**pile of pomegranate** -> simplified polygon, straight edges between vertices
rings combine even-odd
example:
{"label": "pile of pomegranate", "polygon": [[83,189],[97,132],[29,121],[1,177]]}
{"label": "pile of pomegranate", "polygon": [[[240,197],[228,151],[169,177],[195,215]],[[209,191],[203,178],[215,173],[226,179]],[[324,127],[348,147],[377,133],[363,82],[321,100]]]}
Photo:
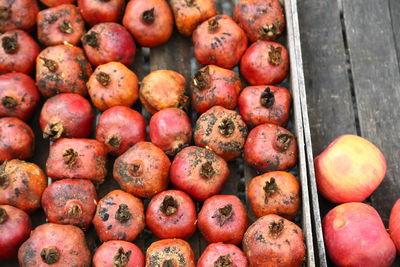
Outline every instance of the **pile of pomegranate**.
{"label": "pile of pomegranate", "polygon": [[[284,12],[279,0],[243,0],[235,6],[233,17],[217,13],[216,3],[212,0],[85,0],[0,0],[0,159],[0,260],[18,258],[20,266],[111,266],[186,267],[197,266],[231,267],[260,266],[302,266],[306,252],[302,230],[293,221],[299,211],[301,198],[299,180],[289,172],[297,163],[297,144],[295,135],[286,129],[291,111],[291,93],[279,85],[289,73],[289,57],[285,46],[276,41],[285,31]],[[140,82],[132,67],[137,49],[160,46],[171,38],[175,25],[179,33],[193,40],[194,56],[202,66],[190,82],[174,70],[156,70],[148,73]],[[228,163],[241,157],[260,174],[250,181],[247,192],[248,205],[258,219],[250,225],[245,205],[238,196],[219,194],[230,174]],[[41,129],[41,138],[48,139],[50,145],[44,170],[29,160],[40,156],[35,151],[35,134],[30,127]],[[187,240],[198,230],[209,244],[197,261]],[[144,252],[132,242],[146,229],[155,236],[154,241]],[[110,192],[99,192],[99,184],[104,182],[109,172],[121,188]],[[99,240],[97,249],[91,252],[84,236],[91,227],[95,229]],[[31,223],[30,215],[42,210],[48,222],[37,226]],[[235,66],[240,66],[240,74],[236,71]],[[188,109],[196,113],[188,115]],[[197,116],[197,122],[189,119]]]}

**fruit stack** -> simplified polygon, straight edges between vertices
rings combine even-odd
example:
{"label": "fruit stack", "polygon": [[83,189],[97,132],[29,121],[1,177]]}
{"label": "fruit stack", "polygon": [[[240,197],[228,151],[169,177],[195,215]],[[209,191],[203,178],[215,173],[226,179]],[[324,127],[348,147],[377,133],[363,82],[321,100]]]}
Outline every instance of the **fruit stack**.
{"label": "fruit stack", "polygon": [[[236,6],[232,17],[217,13],[214,0],[130,0],[57,0],[13,0],[0,0],[0,68],[0,211],[0,259],[18,258],[20,266],[166,266],[195,266],[194,253],[186,240],[198,230],[209,244],[197,261],[197,266],[302,266],[306,251],[301,228],[292,222],[300,207],[300,186],[297,178],[288,171],[297,164],[297,144],[295,135],[286,129],[291,111],[291,94],[286,88],[278,86],[288,76],[289,58],[285,45],[275,42],[285,31],[284,12],[279,0],[242,0]],[[168,42],[175,26],[181,34],[192,39],[195,59],[202,65],[189,84],[181,73],[171,70],[154,70],[140,81],[131,68],[138,48],[158,46]],[[248,185],[247,198],[254,213],[259,219],[249,226],[248,213],[242,201],[235,195],[219,195],[230,174],[228,163],[242,156],[259,173]],[[35,152],[35,135],[26,121],[40,127],[42,137],[51,141],[44,170],[35,164],[25,161],[38,156]],[[152,243],[144,254],[133,242],[145,228],[160,240]],[[109,191],[100,199],[95,186],[105,181],[107,172],[111,174],[121,189]],[[100,244],[92,257],[84,235],[94,224]],[[41,208],[48,222],[38,226],[31,232],[30,215]],[[238,65],[248,87],[244,87],[240,75],[231,69]],[[191,123],[187,110],[196,111],[197,121]],[[141,114],[138,98],[149,119]]]}

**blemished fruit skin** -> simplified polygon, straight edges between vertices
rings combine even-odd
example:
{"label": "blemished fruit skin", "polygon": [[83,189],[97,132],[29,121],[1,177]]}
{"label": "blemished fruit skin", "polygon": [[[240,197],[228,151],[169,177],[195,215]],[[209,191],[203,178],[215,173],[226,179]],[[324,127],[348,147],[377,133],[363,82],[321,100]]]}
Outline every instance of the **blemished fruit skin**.
{"label": "blemished fruit skin", "polygon": [[13,159],[21,159],[21,160],[30,158],[33,156],[35,145],[35,138],[34,134],[32,130],[26,123],[19,119],[14,117],[4,117],[0,119],[0,162]]}
{"label": "blemished fruit skin", "polygon": [[285,20],[283,8],[279,0],[241,0],[236,6],[234,12],[234,19],[245,32],[251,43],[252,43],[258,40],[270,40],[272,41],[278,39],[282,34],[285,28]]}
{"label": "blemished fruit skin", "polygon": [[232,18],[226,15],[216,15],[201,23],[193,33],[192,37],[194,46],[194,54],[198,62],[204,65],[208,65],[212,64],[223,68],[230,69],[237,65],[239,62],[248,45],[248,40],[243,30],[234,22]]}
{"label": "blemished fruit skin", "polygon": [[8,0],[0,0],[0,8],[2,11],[0,22],[0,32],[4,32],[15,29],[22,29],[27,31],[33,29],[36,23],[36,17],[39,11],[39,7],[37,1],[27,0],[16,0],[11,2]]}
{"label": "blemished fruit skin", "polygon": [[160,148],[149,142],[139,142],[129,149],[115,160],[114,164],[113,175],[114,177],[120,185],[122,189],[135,196],[143,198],[150,198],[156,194],[166,189],[169,181],[168,176],[169,176],[170,162],[168,157]]}
{"label": "blemished fruit skin", "polygon": [[40,52],[40,48],[36,41],[27,33],[22,30],[16,29],[2,33],[0,36],[1,43],[0,48],[0,74],[3,74],[11,72],[19,72],[24,73],[28,75],[32,74],[35,67],[35,62],[36,58]]}
{"label": "blemished fruit skin", "polygon": [[0,260],[12,259],[17,257],[19,246],[28,239],[31,231],[31,221],[29,215],[23,211],[19,209],[12,206],[6,205],[0,205],[0,236],[1,234],[0,243]]}
{"label": "blemished fruit skin", "polygon": [[76,93],[86,97],[87,91],[86,83],[92,73],[92,69],[90,63],[88,62],[82,49],[78,47],[70,45],[59,45],[48,47],[42,50],[36,60],[36,82],[41,95],[47,98],[60,93]]}
{"label": "blemished fruit skin", "polygon": [[73,5],[69,4],[64,4],[42,10],[38,14],[37,20],[38,28],[37,35],[40,42],[46,46],[50,46],[59,45],[67,43],[73,45],[78,45],[82,36],[84,32],[84,21],[77,7]]}
{"label": "blemished fruit skin", "polygon": [[77,0],[78,7],[84,19],[89,25],[93,26],[100,23],[107,22],[119,22],[121,18],[124,8],[125,4],[125,0],[82,0]]}
{"label": "blemished fruit skin", "polygon": [[188,146],[192,139],[192,135],[193,133],[189,117],[184,111],[178,108],[167,108],[159,111],[151,117],[149,125],[149,134],[151,142],[156,145],[160,148],[168,155],[173,156],[180,151],[184,147]]}
{"label": "blemished fruit skin", "polygon": [[147,47],[155,47],[167,42],[173,33],[174,23],[174,18],[171,10],[168,4],[165,0],[130,0],[126,7],[123,19],[123,24],[134,37],[137,42],[142,46]]}
{"label": "blemished fruit skin", "polygon": [[64,179],[68,178],[73,179],[89,179],[97,183],[102,183],[104,180],[107,172],[106,165],[106,156],[108,151],[105,145],[96,140],[81,138],[60,138],[50,145],[49,155],[46,164],[46,174],[53,179]]}
{"label": "blemished fruit skin", "polygon": [[186,36],[191,36],[193,32],[199,24],[213,16],[217,15],[217,10],[215,5],[214,0],[171,0],[170,3],[172,11],[173,11],[177,28],[180,33]]}
{"label": "blemished fruit skin", "polygon": [[62,179],[52,183],[44,190],[41,201],[42,206],[48,220],[53,223],[64,224],[69,224],[77,226],[83,229],[88,229],[91,224],[97,205],[98,198],[95,187],[90,180],[76,179]]}
{"label": "blemished fruit skin", "polygon": [[96,251],[93,257],[93,267],[113,267],[117,266],[132,267],[144,267],[144,256],[142,251],[133,243],[121,240],[112,240],[103,243]]}
{"label": "blemished fruit skin", "polygon": [[243,267],[247,267],[248,263],[247,259],[244,253],[236,246],[231,244],[217,243],[213,243],[208,245],[200,257],[197,263],[197,267],[204,267],[215,266],[219,267],[228,266]]}
{"label": "blemished fruit skin", "polygon": [[263,172],[279,170],[287,170],[295,166],[297,162],[298,153],[296,137],[291,132],[280,126],[266,123],[259,125],[251,130],[247,138],[244,148],[244,159],[259,172]]}
{"label": "blemished fruit skin", "polygon": [[297,213],[300,207],[300,186],[298,181],[295,176],[287,172],[279,171],[272,171],[252,178],[248,186],[247,195],[254,213],[258,217],[270,214],[276,214],[289,220],[293,220]]}
{"label": "blemished fruit skin", "polygon": [[78,227],[70,225],[62,225],[50,223],[46,223],[39,226],[33,230],[29,239],[23,243],[18,252],[18,258],[20,266],[24,267],[37,266],[74,266],[89,267],[91,264],[91,254],[86,242],[84,232]]}
{"label": "blemished fruit skin", "polygon": [[93,224],[101,241],[118,240],[133,241],[145,227],[145,220],[144,207],[142,201],[132,195],[121,190],[114,190],[109,193],[100,200],[97,207],[96,213],[93,220]]}
{"label": "blemished fruit skin", "polygon": [[138,84],[138,79],[135,73],[120,62],[110,62],[99,66],[98,66],[90,77],[87,86],[90,97],[96,108],[103,111],[114,106],[125,106],[129,107],[133,105],[138,98],[139,91]]}
{"label": "blemished fruit skin", "polygon": [[301,228],[294,223],[279,216],[274,214],[270,214],[260,218],[249,227],[244,235],[242,246],[245,253],[249,261],[249,266],[260,267],[271,266],[294,267],[298,267],[303,266],[303,262],[305,261],[306,249],[304,242],[304,236]]}
{"label": "blemished fruit skin", "polygon": [[369,141],[361,137],[353,135],[342,135],[336,139],[319,155],[314,160],[316,179],[318,190],[325,198],[334,203],[361,202],[371,195],[380,184],[384,178],[386,171],[386,161],[381,151],[373,144]]}
{"label": "blemished fruit skin", "polygon": [[247,227],[247,212],[241,200],[236,195],[216,195],[209,198],[205,201],[201,210],[198,215],[198,228],[208,243],[214,243],[221,242],[233,244],[239,244],[242,240]]}
{"label": "blemished fruit skin", "polygon": [[38,105],[40,98],[38,90],[33,79],[27,75],[23,73],[14,72],[0,75],[0,117],[16,117],[26,122],[32,115]]}
{"label": "blemished fruit skin", "polygon": [[28,213],[31,213],[40,207],[42,194],[47,186],[48,182],[47,177],[40,167],[33,163],[23,161],[16,159],[13,159],[5,162],[0,167],[0,204],[12,205]]}
{"label": "blemished fruit skin", "polygon": [[322,226],[327,253],[336,266],[359,266],[382,267],[391,266],[396,256],[396,248],[394,244],[386,230],[381,218],[374,208],[366,204],[358,202],[350,202],[335,207],[324,217]]}
{"label": "blemished fruit skin", "polygon": [[243,119],[250,128],[254,127],[264,123],[270,123],[285,127],[289,119],[292,99],[290,92],[286,89],[287,88],[263,85],[261,86],[251,86],[244,88],[238,99],[238,104],[239,112]]}
{"label": "blemished fruit skin", "polygon": [[248,131],[246,125],[239,114],[235,111],[226,109],[220,106],[214,106],[200,116],[197,121],[194,130],[194,141],[197,146],[203,147],[211,150],[227,161],[233,160],[242,154]]}
{"label": "blemished fruit skin", "polygon": [[250,85],[273,85],[281,82],[286,78],[289,73],[289,55],[287,49],[282,44],[274,42],[264,41],[257,41],[250,46],[244,53],[240,63],[240,72]]}
{"label": "blemished fruit skin", "polygon": [[122,63],[128,66],[134,62],[136,51],[135,41],[128,31],[121,25],[112,22],[98,24],[92,27],[87,33],[82,36],[82,41],[83,47],[90,63],[96,66],[108,63],[113,61]]}
{"label": "blemished fruit skin", "polygon": [[159,111],[166,108],[175,107],[183,109],[188,109],[188,98],[185,94],[186,84],[186,80],[180,73],[170,70],[157,70],[151,72],[143,79],[141,83],[139,95],[141,103],[150,114],[154,114]]}
{"label": "blemished fruit skin", "polygon": [[222,68],[215,65],[209,65],[200,69],[192,80],[191,85],[191,93],[192,107],[199,113],[203,113],[212,107],[218,105],[228,109],[234,110],[237,105],[238,98],[243,86],[239,76],[234,71]]}
{"label": "blemished fruit skin", "polygon": [[176,266],[195,267],[194,253],[189,244],[185,241],[181,239],[162,239],[151,244],[148,248],[146,252],[146,266]]}
{"label": "blemished fruit skin", "polygon": [[122,106],[114,106],[103,112],[99,118],[96,130],[96,139],[106,145],[111,155],[115,156],[119,156],[129,149],[131,147],[137,143],[146,140],[146,122],[143,116],[138,112],[128,107]]}
{"label": "blemished fruit skin", "polygon": [[75,0],[40,0],[40,2],[41,2],[47,6],[50,7],[52,7],[65,4],[73,4],[77,1]]}
{"label": "blemished fruit skin", "polygon": [[48,98],[44,104],[40,113],[39,121],[40,127],[43,132],[43,138],[49,138],[53,140],[63,137],[76,138],[83,138],[88,137],[92,130],[92,126],[94,115],[90,102],[85,98],[78,94],[64,93]]}
{"label": "blemished fruit skin", "polygon": [[158,238],[189,238],[196,230],[197,217],[195,204],[188,194],[182,191],[176,190],[166,190],[154,196],[151,200],[146,211],[146,225]]}
{"label": "blemished fruit skin", "polygon": [[229,175],[229,170],[228,165],[225,160],[210,150],[203,148],[194,146],[190,146],[180,151],[175,157],[171,165],[170,172],[170,178],[173,185],[177,188],[184,191],[198,201],[203,201],[212,196],[220,192]]}
{"label": "blemished fruit skin", "polygon": [[400,252],[400,200],[397,200],[393,207],[392,208],[390,215],[389,222],[389,232],[390,236],[396,247],[398,252]]}

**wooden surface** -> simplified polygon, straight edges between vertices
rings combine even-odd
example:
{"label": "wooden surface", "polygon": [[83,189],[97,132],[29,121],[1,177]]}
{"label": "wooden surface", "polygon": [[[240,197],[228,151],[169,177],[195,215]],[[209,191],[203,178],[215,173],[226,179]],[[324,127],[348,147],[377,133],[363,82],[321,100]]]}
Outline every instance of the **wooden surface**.
{"label": "wooden surface", "polygon": [[[399,118],[400,84],[399,58],[400,52],[400,0],[339,0],[327,1],[303,0],[298,2],[301,30],[302,47],[309,119],[314,155],[318,154],[334,139],[340,135],[348,133],[357,134],[369,139],[381,149],[387,161],[387,174],[381,185],[366,202],[376,208],[387,226],[391,208],[400,195],[399,165],[400,159],[400,122]],[[319,204],[322,217],[334,206],[319,196]],[[324,267],[323,251],[319,251],[320,265]],[[392,266],[400,266],[399,258]],[[310,190],[315,194],[315,188]]]}

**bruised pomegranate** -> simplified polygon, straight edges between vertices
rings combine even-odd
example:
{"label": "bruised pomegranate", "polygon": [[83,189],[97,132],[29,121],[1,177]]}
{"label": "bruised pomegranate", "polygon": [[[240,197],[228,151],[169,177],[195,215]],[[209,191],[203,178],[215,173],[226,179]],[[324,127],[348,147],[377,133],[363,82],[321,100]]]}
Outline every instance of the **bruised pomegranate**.
{"label": "bruised pomegranate", "polygon": [[144,207],[141,200],[121,190],[114,190],[106,195],[99,201],[96,213],[94,217],[93,222],[100,240],[104,242],[111,240],[123,240],[130,241],[134,240],[145,227],[145,222]]}
{"label": "bruised pomegranate", "polygon": [[84,22],[82,17],[77,7],[73,5],[69,4],[65,4],[50,8],[40,11],[37,18],[38,30],[38,38],[40,42],[46,46],[51,46],[63,44],[68,43],[73,45],[77,45],[79,43],[84,31]]}
{"label": "bruised pomegranate", "polygon": [[129,149],[115,160],[113,174],[114,177],[120,185],[123,190],[136,196],[146,198],[150,198],[156,194],[166,189],[168,182],[168,177],[170,166],[170,160],[162,150],[150,142],[139,142]]}
{"label": "bruised pomegranate", "polygon": [[189,244],[185,241],[181,239],[162,239],[151,244],[148,248],[146,252],[146,266],[158,266],[165,267],[174,266],[195,267],[194,253]]}
{"label": "bruised pomegranate", "polygon": [[12,0],[14,1],[6,0],[0,0],[0,32],[3,32],[15,29],[31,30],[35,26],[36,22],[36,17],[39,11],[37,1],[29,0]]}
{"label": "bruised pomegranate", "polygon": [[96,131],[96,139],[106,145],[109,149],[109,153],[115,156],[119,156],[131,147],[137,143],[146,140],[146,123],[144,118],[139,112],[124,106],[114,106],[103,112],[99,118]]}
{"label": "bruised pomegranate", "polygon": [[110,23],[100,23],[91,28],[82,38],[83,47],[90,63],[96,66],[114,61],[122,63],[129,66],[134,62],[136,51],[135,41],[127,30],[120,24],[108,22]]}
{"label": "bruised pomegranate", "polygon": [[217,13],[215,4],[213,0],[171,0],[170,3],[174,15],[177,28],[180,33],[186,36],[191,36],[196,27],[204,21],[216,15]]}
{"label": "bruised pomegranate", "polygon": [[184,147],[188,146],[191,141],[192,137],[192,129],[188,115],[180,109],[176,108],[167,108],[158,112],[152,116],[149,124],[150,130],[149,134],[152,143],[156,145],[164,151],[167,155],[174,156],[178,152]]}
{"label": "bruised pomegranate", "polygon": [[13,159],[26,159],[32,157],[34,152],[35,144],[35,138],[34,134],[29,126],[18,118],[10,117],[4,117],[0,119],[0,162]]}
{"label": "bruised pomegranate", "polygon": [[107,172],[106,167],[106,159],[107,149],[104,144],[101,143],[96,140],[72,138],[60,138],[50,145],[49,155],[46,164],[46,174],[53,179],[63,179],[67,178],[88,179],[99,183],[103,182]]}
{"label": "bruised pomegranate", "polygon": [[117,22],[120,20],[125,4],[125,0],[78,0],[78,6],[82,15],[84,19],[88,24],[92,26],[100,23],[107,22]]}
{"label": "bruised pomegranate", "polygon": [[43,192],[47,186],[48,183],[47,178],[43,171],[36,164],[23,161],[16,159],[5,161],[0,167],[0,204],[5,204],[14,206],[26,212],[30,213],[36,210],[40,207],[40,202]]}
{"label": "bruised pomegranate", "polygon": [[0,260],[8,259],[17,258],[18,250],[21,244],[29,237],[31,230],[31,221],[29,215],[23,211],[19,209],[12,206],[6,205],[0,205]]}
{"label": "bruised pomegranate", "polygon": [[99,110],[103,111],[114,106],[132,106],[136,101],[138,97],[138,79],[135,73],[133,72],[120,62],[111,62],[97,67],[87,83],[89,94],[93,103]]}
{"label": "bruised pomegranate", "polygon": [[121,240],[112,240],[104,243],[97,249],[93,257],[93,266],[96,267],[144,267],[144,256],[142,251],[133,243]]}
{"label": "bruised pomegranate", "polygon": [[337,206],[327,213],[323,220],[323,230],[326,250],[331,259],[336,266],[360,266],[383,267],[387,267],[391,266],[396,256],[396,248],[394,244],[386,230],[381,218],[376,210],[367,204],[356,202],[342,204]]}
{"label": "bruised pomegranate", "polygon": [[78,94],[64,93],[49,98],[44,104],[41,111],[39,120],[41,128],[43,132],[43,138],[49,138],[53,140],[62,137],[68,137],[83,138],[88,136],[92,129],[92,123],[94,116],[91,106],[88,100]]}
{"label": "bruised pomegranate", "polygon": [[218,267],[247,267],[248,265],[247,259],[244,253],[236,246],[231,244],[217,243],[212,244],[208,245],[200,257],[197,263],[197,267],[207,267],[211,266]]}
{"label": "bruised pomegranate", "polygon": [[218,105],[228,109],[235,109],[240,92],[242,89],[242,84],[238,75],[233,71],[221,68],[214,65],[208,65],[199,70],[193,79],[191,85],[191,96],[193,108],[199,113],[203,113],[212,107]]}
{"label": "bruised pomegranate", "polygon": [[73,3],[77,1],[75,0],[40,0],[42,3],[49,7],[52,7],[65,4],[75,4]]}
{"label": "bruised pomegranate", "polygon": [[43,209],[48,220],[53,223],[64,224],[69,224],[77,226],[83,229],[88,229],[91,223],[96,210],[98,197],[97,196],[96,190],[92,182],[88,180],[76,179],[64,179],[52,183],[47,187],[43,193],[41,201]]}
{"label": "bruised pomegranate", "polygon": [[60,93],[76,93],[86,97],[87,93],[86,83],[92,73],[92,69],[81,48],[70,45],[60,45],[48,47],[41,52],[37,58],[36,63],[36,80],[38,88],[42,95],[46,97],[50,97]]}
{"label": "bruised pomegranate", "polygon": [[207,199],[204,203],[201,210],[198,215],[198,226],[200,231],[206,240],[210,243],[224,242],[225,243],[238,244],[242,241],[243,235],[247,228],[247,212],[242,202],[237,196],[231,195],[216,195]]}
{"label": "bruised pomegranate", "polygon": [[228,69],[230,69],[237,65],[247,47],[247,38],[244,32],[232,19],[232,18],[226,15],[217,15],[205,21],[197,27],[193,33],[194,53],[198,62],[205,65],[212,64]]}
{"label": "bruised pomegranate", "polygon": [[[30,35],[25,32],[21,30],[10,30],[0,35],[1,44],[0,49],[0,74],[11,72],[21,72],[27,74],[32,74],[35,64],[36,56],[40,53],[40,47],[36,42]],[[1,15],[1,8],[0,10],[0,17]]]}
{"label": "bruised pomegranate", "polygon": [[176,190],[167,190],[156,195],[151,199],[146,212],[146,226],[159,238],[189,238],[196,230],[196,208],[194,203],[190,197],[184,192]]}
{"label": "bruised pomegranate", "polygon": [[174,23],[173,15],[169,6],[165,0],[132,0],[128,2],[123,19],[123,24],[130,32],[141,46],[148,47],[153,47],[158,46],[166,42],[171,36],[173,31]]}
{"label": "bruised pomegranate", "polygon": [[245,88],[239,97],[239,101],[238,102],[240,115],[249,127],[253,127],[265,123],[270,123],[285,126],[289,118],[291,103],[291,95],[287,88],[271,86],[250,86]]}
{"label": "bruised pomegranate", "polygon": [[272,171],[253,178],[248,185],[247,195],[254,213],[258,218],[268,214],[276,214],[290,220],[293,220],[299,210],[300,204],[300,186],[298,180],[291,173],[280,171]]}
{"label": "bruised pomegranate", "polygon": [[251,85],[268,85],[280,83],[285,79],[289,72],[289,56],[286,49],[282,44],[273,42],[263,41],[257,41],[248,48],[241,59],[240,66],[240,72]]}
{"label": "bruised pomegranate", "polygon": [[88,248],[83,231],[76,226],[68,225],[62,225],[50,223],[46,223],[36,227],[27,241],[23,243],[18,252],[18,258],[20,266],[46,266],[50,265],[61,266],[79,266],[86,267],[91,265],[91,254]]}
{"label": "bruised pomegranate", "polygon": [[258,40],[275,40],[281,36],[285,28],[285,21],[283,8],[279,0],[241,0],[236,6],[234,12],[234,19],[246,33],[247,36],[250,42],[254,42]]}
{"label": "bruised pomegranate", "polygon": [[36,87],[35,83],[32,78],[22,73],[9,73],[0,75],[0,117],[16,117],[20,119],[25,121],[29,119],[32,115],[36,108],[40,99],[39,93]]}
{"label": "bruised pomegranate", "polygon": [[306,254],[306,250],[304,242],[304,238],[302,230],[295,224],[277,215],[271,214],[260,218],[248,228],[244,236],[242,244],[243,249],[249,261],[249,265],[256,267],[274,266],[301,267],[303,264]]}
{"label": "bruised pomegranate", "polygon": [[210,150],[203,148],[194,146],[190,146],[180,151],[175,157],[171,165],[170,174],[171,181],[175,187],[186,192],[196,200],[203,201],[211,196],[219,193],[223,185],[228,178],[229,174],[229,169],[227,164],[224,159],[220,157]]}
{"label": "bruised pomegranate", "polygon": [[389,222],[389,230],[390,236],[396,247],[398,252],[400,251],[400,204],[400,200],[398,199],[392,208],[390,215]]}
{"label": "bruised pomegranate", "polygon": [[295,136],[289,131],[279,126],[265,123],[258,126],[251,130],[247,138],[244,148],[244,157],[247,162],[259,172],[263,172],[275,170],[288,170],[296,165],[298,156],[297,143]]}
{"label": "bruised pomegranate", "polygon": [[184,77],[180,74],[174,71],[170,70],[156,70],[158,71],[153,71],[144,78],[141,84],[139,95],[141,102],[145,108],[149,113],[154,114],[159,111],[165,108],[174,107],[182,108],[183,109],[187,109],[188,105],[188,97],[184,95],[186,86],[186,81]]}
{"label": "bruised pomegranate", "polygon": [[194,140],[196,145],[207,148],[211,150],[223,158],[228,161],[232,160],[240,156],[247,136],[247,128],[244,122],[240,116],[236,111],[226,109],[220,106],[214,106],[200,116],[197,121],[194,130]]}

